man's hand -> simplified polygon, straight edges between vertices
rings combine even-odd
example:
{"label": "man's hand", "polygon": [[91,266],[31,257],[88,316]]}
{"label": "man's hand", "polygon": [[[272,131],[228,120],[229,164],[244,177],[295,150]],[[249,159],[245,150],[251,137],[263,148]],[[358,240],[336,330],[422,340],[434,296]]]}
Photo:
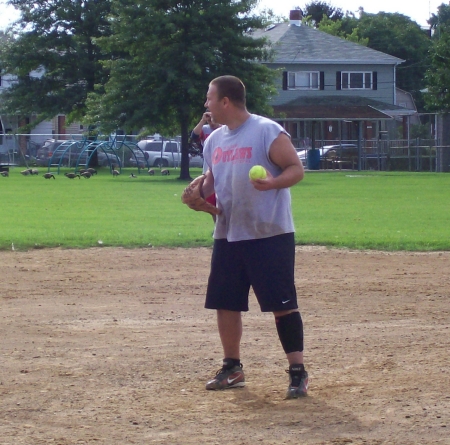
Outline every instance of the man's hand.
{"label": "man's hand", "polygon": [[221,213],[220,209],[206,201],[202,190],[203,184],[206,178],[206,175],[201,175],[192,181],[185,189],[182,194],[181,198],[182,202],[192,209],[196,211],[203,211],[209,213],[213,215],[217,215]]}
{"label": "man's hand", "polygon": [[266,178],[262,179],[260,179],[250,180],[250,181],[254,187],[256,189],[260,191],[265,191],[270,190],[276,188],[275,184],[274,183],[274,178],[269,171],[266,171]]}

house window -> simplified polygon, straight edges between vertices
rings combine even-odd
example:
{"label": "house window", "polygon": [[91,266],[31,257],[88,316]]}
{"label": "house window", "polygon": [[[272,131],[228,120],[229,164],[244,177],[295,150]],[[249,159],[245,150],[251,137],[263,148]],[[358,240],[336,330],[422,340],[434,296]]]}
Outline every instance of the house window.
{"label": "house window", "polygon": [[319,89],[320,81],[320,72],[310,72],[302,71],[300,72],[288,72],[288,89]]}
{"label": "house window", "polygon": [[372,72],[342,72],[341,75],[342,76],[341,81],[342,89],[373,89]]}

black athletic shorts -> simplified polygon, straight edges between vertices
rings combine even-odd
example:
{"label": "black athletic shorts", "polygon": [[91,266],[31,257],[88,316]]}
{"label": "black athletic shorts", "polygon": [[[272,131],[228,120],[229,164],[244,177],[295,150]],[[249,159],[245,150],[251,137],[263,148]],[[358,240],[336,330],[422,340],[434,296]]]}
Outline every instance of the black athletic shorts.
{"label": "black athletic shorts", "polygon": [[294,279],[295,245],[294,233],[288,233],[272,237],[247,241],[229,242],[225,239],[218,239],[214,241],[211,263],[211,270],[208,283],[205,308],[212,309],[223,309],[235,311],[248,311],[248,298],[251,285],[259,303],[262,312],[272,312],[298,308]]}

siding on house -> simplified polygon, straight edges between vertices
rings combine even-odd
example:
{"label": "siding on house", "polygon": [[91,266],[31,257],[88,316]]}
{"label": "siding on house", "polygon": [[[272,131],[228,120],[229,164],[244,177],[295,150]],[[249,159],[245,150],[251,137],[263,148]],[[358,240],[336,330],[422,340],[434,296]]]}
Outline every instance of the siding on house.
{"label": "siding on house", "polygon": [[[417,110],[412,94],[408,92],[398,88],[396,90],[396,105],[403,108]],[[417,114],[409,117],[409,123],[412,125],[417,125],[421,124],[420,118]]]}
{"label": "siding on house", "polygon": [[66,127],[66,135],[70,137],[72,135],[79,135],[83,133],[84,131],[81,124],[79,122],[75,122],[67,126]]}
{"label": "siding on house", "polygon": [[273,107],[273,118],[282,124],[292,136],[295,147],[309,148],[312,141],[321,140],[320,144],[338,140],[357,141],[361,139],[376,140],[380,137],[381,131],[385,132],[396,119],[400,120],[415,113],[414,109],[403,108],[396,105],[396,67],[405,61],[398,58],[320,31],[301,23],[301,11],[295,10],[290,13],[290,23],[283,23],[269,26],[264,30],[253,31],[252,38],[265,38],[272,53],[271,59],[263,63],[278,72],[277,92],[271,99],[270,103]]}
{"label": "siding on house", "polygon": [[[255,38],[266,38],[273,50],[273,57],[270,62],[266,62],[267,66],[279,70],[278,93],[272,100],[272,106],[282,105],[299,97],[329,96],[342,97],[349,97],[356,96],[391,104],[395,104],[395,72],[396,66],[404,61],[398,58],[326,33],[304,25],[299,26],[292,23],[283,23],[268,27],[264,30],[257,30],[251,35]],[[319,71],[323,79],[323,89],[307,90],[283,89],[283,71],[297,72],[302,71]],[[372,89],[339,89],[336,80],[337,73],[346,71],[355,72],[370,72],[375,73],[376,87]]]}
{"label": "siding on house", "polygon": [[[46,140],[53,137],[58,137],[59,130],[58,119],[64,115],[59,115],[50,120],[41,122],[30,131],[30,141],[41,144]],[[19,126],[18,117],[2,115],[0,117],[1,121],[0,132],[8,130],[15,132]],[[79,122],[75,122],[65,128],[65,133],[69,139],[72,135],[80,135],[84,133],[82,127]],[[16,76],[7,74],[0,77],[0,101],[1,99],[1,92],[10,87],[16,78]],[[40,69],[30,72],[30,77],[41,77],[44,71]],[[36,120],[36,116],[30,116],[30,122],[32,123]],[[2,139],[0,139],[0,145],[4,144]]]}
{"label": "siding on house", "polygon": [[30,131],[30,139],[34,142],[42,145],[47,139],[52,138],[52,122],[50,121],[44,121],[42,122],[41,122],[35,127]]}
{"label": "siding on house", "polygon": [[[365,65],[362,69],[360,65],[348,64],[343,64],[338,67],[335,65],[325,65],[317,64],[303,65],[299,63],[290,65],[284,64],[270,64],[271,68],[279,70],[280,74],[277,83],[278,94],[272,98],[271,104],[275,106],[284,104],[299,97],[330,96],[342,97],[359,96],[391,104],[395,104],[395,88],[393,88],[395,80],[395,73],[392,67],[373,65]],[[324,84],[323,90],[299,90],[289,89],[283,90],[282,75],[283,71],[312,71],[323,72]],[[377,81],[377,89],[363,89],[359,90],[349,89],[345,90],[336,88],[336,73],[344,71],[364,71],[376,73]]]}

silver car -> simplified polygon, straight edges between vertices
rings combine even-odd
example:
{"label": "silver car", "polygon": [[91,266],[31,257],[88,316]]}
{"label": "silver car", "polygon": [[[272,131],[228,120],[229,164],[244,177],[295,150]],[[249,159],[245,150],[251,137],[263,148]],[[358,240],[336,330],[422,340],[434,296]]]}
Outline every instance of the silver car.
{"label": "silver car", "polygon": [[[142,151],[135,151],[136,157],[141,167],[145,167],[147,164],[151,167],[179,167],[181,164],[181,147],[178,141],[168,139],[164,140],[145,139],[138,142],[138,146]],[[190,167],[203,167],[203,158],[200,156],[190,156]],[[131,164],[136,164],[136,159],[132,158],[130,160]],[[144,153],[144,159],[142,159],[142,152]]]}
{"label": "silver car", "polygon": [[[321,147],[317,149],[320,154],[320,161],[326,161],[332,158],[338,157],[339,158],[353,158],[358,156],[358,149],[356,144],[346,143],[341,144],[327,145]],[[306,166],[307,160],[307,153],[309,150],[304,149],[297,151],[299,159],[301,160],[304,166]]]}

